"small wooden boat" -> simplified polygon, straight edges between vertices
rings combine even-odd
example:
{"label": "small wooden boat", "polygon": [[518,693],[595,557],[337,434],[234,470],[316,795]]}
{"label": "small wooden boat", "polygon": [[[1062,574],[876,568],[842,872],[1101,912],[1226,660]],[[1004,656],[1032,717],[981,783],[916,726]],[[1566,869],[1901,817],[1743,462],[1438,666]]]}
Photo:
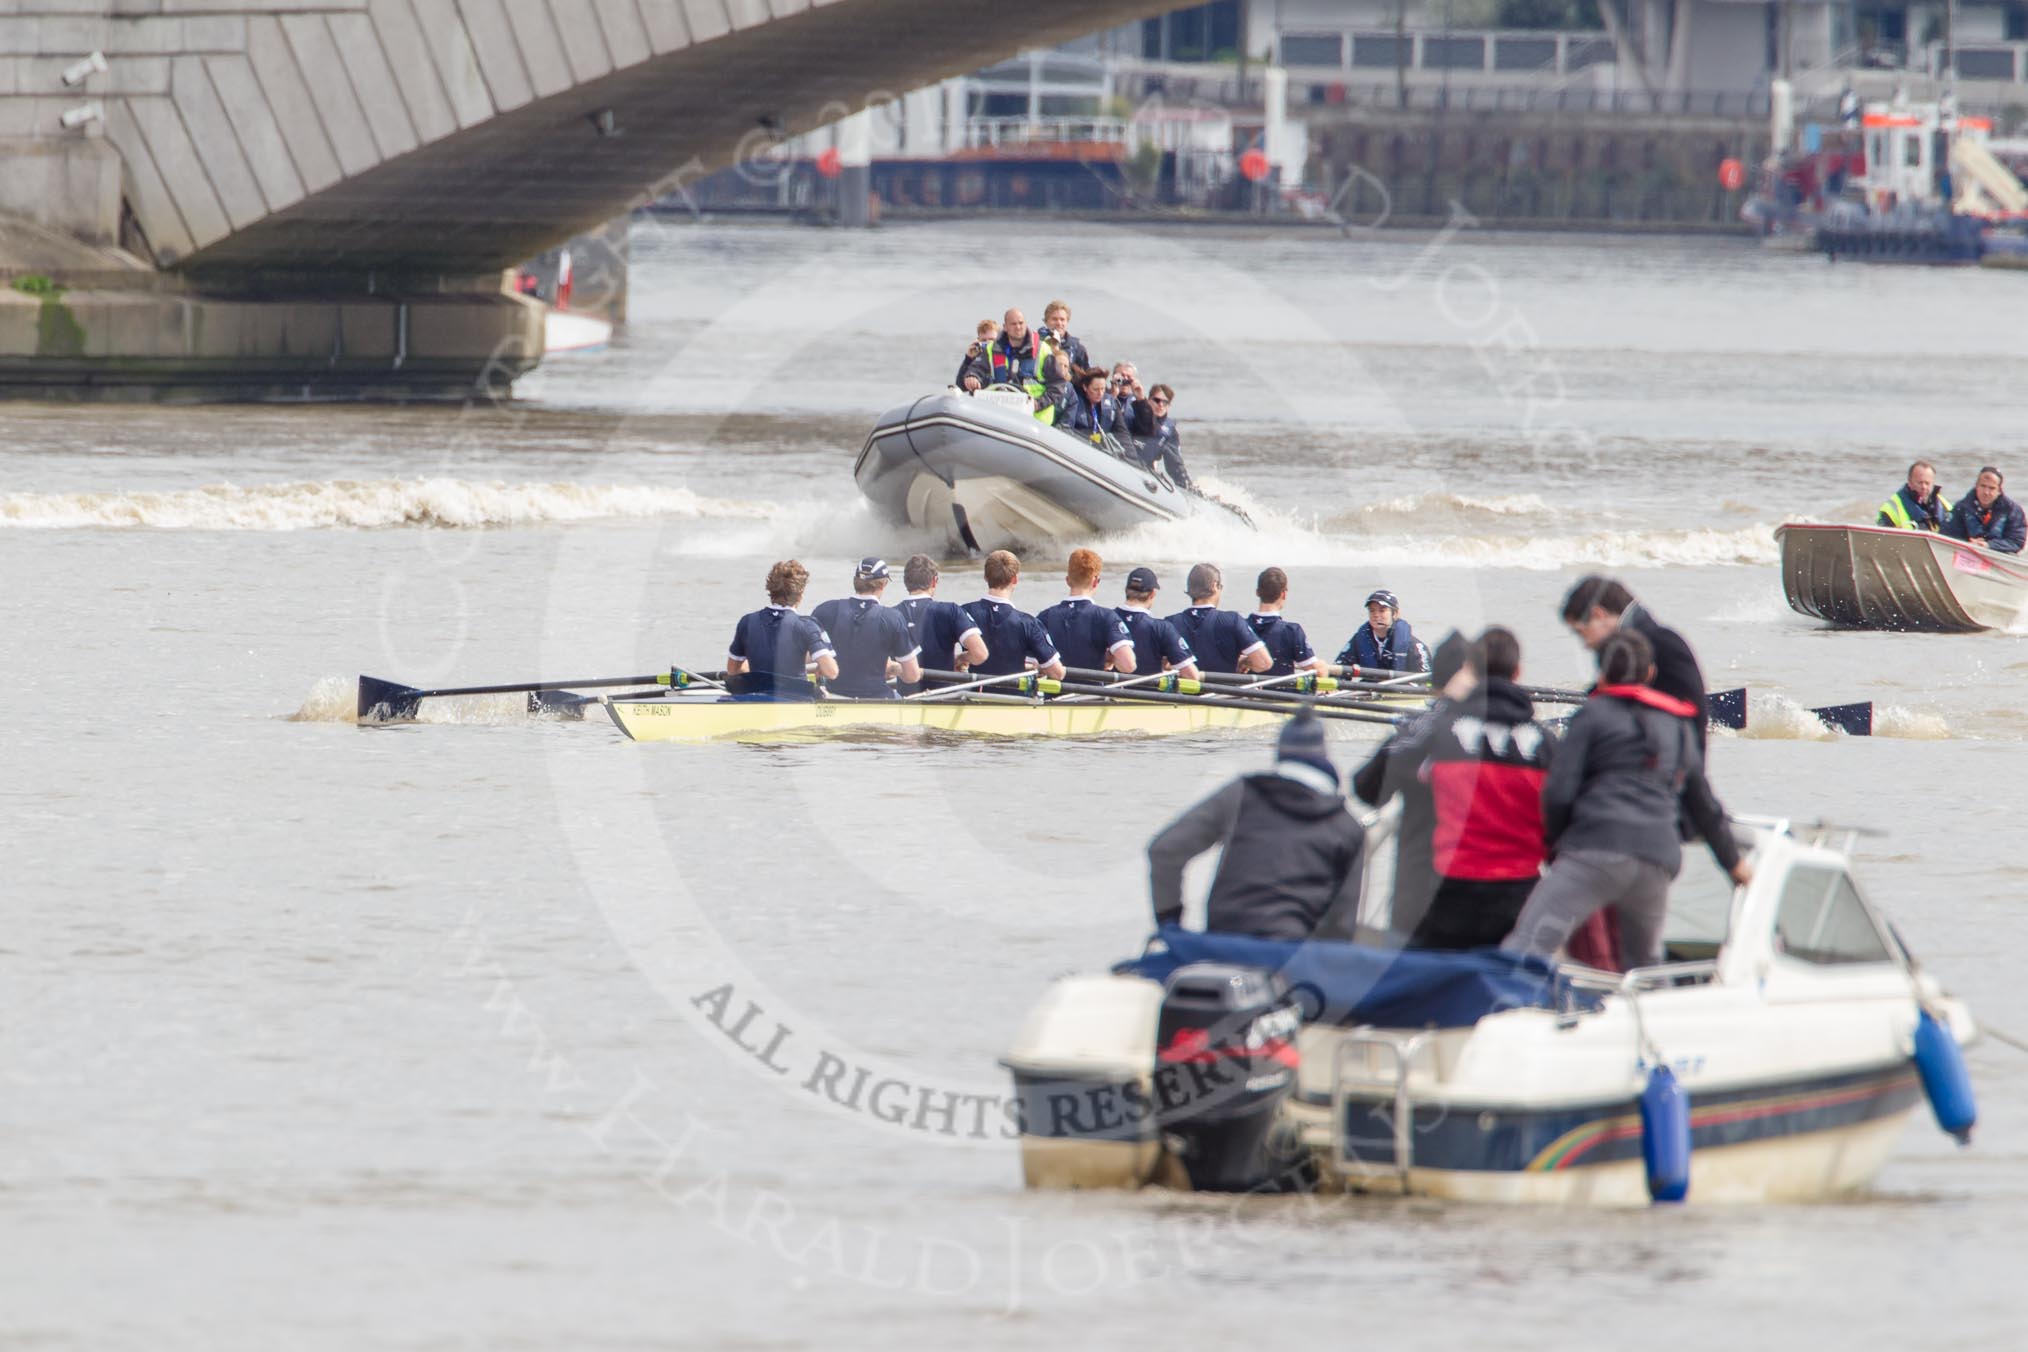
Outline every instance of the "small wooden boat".
{"label": "small wooden boat", "polygon": [[1933,533],[1874,526],[1793,524],[1777,528],[1784,591],[1792,609],[1844,628],[1939,632],[1968,632],[2012,627],[2028,608],[2028,559],[1981,548]]}

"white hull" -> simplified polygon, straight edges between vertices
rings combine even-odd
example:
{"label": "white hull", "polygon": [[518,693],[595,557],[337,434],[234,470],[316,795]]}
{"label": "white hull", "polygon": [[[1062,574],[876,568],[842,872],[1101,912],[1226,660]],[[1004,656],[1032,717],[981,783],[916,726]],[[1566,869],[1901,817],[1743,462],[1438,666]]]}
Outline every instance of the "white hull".
{"label": "white hull", "polygon": [[[1328,1190],[1428,1196],[1462,1201],[1630,1206],[1649,1204],[1640,1100],[1659,1058],[1688,1101],[1681,1124],[1690,1146],[1688,1201],[1725,1204],[1825,1201],[1865,1190],[1884,1168],[1912,1112],[1928,1114],[1915,1053],[1919,1010],[1929,1008],[1961,1045],[1977,1035],[1968,1009],[1904,963],[1884,926],[1849,881],[1844,855],[1775,825],[1756,836],[1754,883],[1714,911],[1730,927],[1715,958],[1671,963],[1621,978],[1578,971],[1552,1000],[1547,987],[1502,988],[1493,1001],[1447,1017],[1457,1026],[1387,1028],[1341,1021],[1303,1023],[1294,1041],[1295,1086],[1269,1107],[1268,1168],[1304,1159],[1314,1184]],[[1154,976],[1122,973],[1061,979],[1030,1015],[1006,1060],[1022,1110],[1024,1175],[1032,1188],[1189,1186],[1168,1144],[1189,1141],[1187,1120],[1164,1115],[1188,1098],[1178,1087],[1209,1058],[1181,1040],[1157,1049],[1168,987]],[[1367,990],[1406,959],[1348,945],[1267,946],[1236,940],[1288,956],[1287,981],[1307,980],[1316,1004],[1343,1010],[1330,971],[1351,971]],[[1461,972],[1446,959],[1423,956],[1401,969],[1392,1000],[1431,970],[1452,990]],[[1171,956],[1174,978],[1252,959],[1221,958],[1198,968]],[[1188,937],[1171,933],[1161,951],[1175,954]],[[1182,951],[1218,952],[1210,937]]]}

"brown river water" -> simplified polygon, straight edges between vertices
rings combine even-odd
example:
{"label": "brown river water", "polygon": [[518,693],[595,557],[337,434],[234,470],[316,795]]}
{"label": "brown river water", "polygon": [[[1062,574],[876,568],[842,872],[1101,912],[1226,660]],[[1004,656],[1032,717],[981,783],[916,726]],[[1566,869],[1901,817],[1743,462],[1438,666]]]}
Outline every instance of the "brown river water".
{"label": "brown river water", "polygon": [[[813,600],[846,589],[851,559],[917,544],[865,516],[848,466],[878,412],[945,382],[978,317],[1064,295],[1092,352],[1174,385],[1192,469],[1253,508],[1261,530],[1174,526],[1100,542],[1110,572],[1219,560],[1237,585],[1271,562],[1293,574],[1292,613],[1335,652],[1374,586],[1392,587],[1426,636],[1501,620],[1523,635],[1529,679],[1579,684],[1587,657],[1554,621],[1556,599],[1581,571],[1613,570],[1698,646],[1713,683],[1753,690],[1750,731],[1714,742],[1714,782],[1733,809],[1871,825],[1858,867],[1917,952],[1996,1031],[2027,1036],[2023,638],[1832,634],[1785,608],[1771,530],[1786,519],[1860,519],[1926,454],[1954,496],[1986,461],[2021,467],[2019,277],[1843,267],[1722,241],[1268,234],[981,222],[842,231],[639,225],[632,328],[609,350],[552,361],[507,409],[0,407],[0,672],[12,692],[0,796],[0,1347],[1107,1347],[1349,1340],[1562,1349],[1665,1336],[1697,1346],[2019,1347],[2028,1191],[2028,1054],[1990,1038],[1969,1054],[1984,1119],[1964,1151],[1918,1116],[1873,1195],[1838,1206],[1612,1212],[1023,1192],[1014,1147],[916,1113],[917,1091],[998,1092],[997,1056],[1048,979],[1131,953],[1146,930],[1145,840],[1196,795],[1268,758],[1266,734],[1022,744],[873,738],[803,746],[630,746],[605,724],[528,724],[510,699],[434,709],[420,726],[362,731],[346,713],[359,672],[425,685],[711,667],[775,557],[810,563]],[[1865,699],[1888,736],[1817,736],[1799,706]],[[1061,558],[1040,555],[1018,596],[1046,605]],[[976,570],[952,564],[944,594],[976,595]],[[1359,729],[1335,733],[1348,764],[1371,743]]]}

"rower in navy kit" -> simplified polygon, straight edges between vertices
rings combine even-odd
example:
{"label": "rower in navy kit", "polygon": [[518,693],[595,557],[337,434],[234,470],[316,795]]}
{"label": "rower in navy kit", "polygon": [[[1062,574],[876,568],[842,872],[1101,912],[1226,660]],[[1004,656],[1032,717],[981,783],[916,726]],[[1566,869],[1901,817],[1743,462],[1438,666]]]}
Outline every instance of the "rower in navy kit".
{"label": "rower in navy kit", "polygon": [[880,603],[891,572],[883,559],[862,558],[854,573],[854,596],[826,601],[814,609],[812,617],[832,640],[838,674],[824,683],[832,696],[857,699],[895,699],[895,692],[887,685],[890,669],[902,682],[915,683],[921,679],[917,645],[902,614]]}
{"label": "rower in navy kit", "polygon": [[809,578],[808,570],[795,559],[776,562],[769,571],[766,584],[770,604],[739,619],[727,656],[728,688],[738,697],[762,699],[814,699],[815,691],[807,677],[812,665],[821,679],[836,678],[838,667],[830,640],[816,620],[796,614]]}
{"label": "rower in navy kit", "polygon": [[986,659],[970,668],[973,676],[1003,676],[1021,672],[1031,658],[1043,676],[1062,679],[1065,666],[1047,632],[1035,618],[1013,606],[1010,593],[1019,580],[1019,562],[1011,552],[996,549],[983,561],[987,595],[962,607],[980,630],[987,649]]}
{"label": "rower in navy kit", "polygon": [[926,671],[963,671],[984,661],[988,653],[979,628],[962,606],[934,598],[940,569],[927,554],[913,554],[904,566],[903,580],[908,596],[894,607],[907,623],[911,637],[920,649],[918,661]]}
{"label": "rower in navy kit", "polygon": [[1266,647],[1244,617],[1235,612],[1219,609],[1222,599],[1222,571],[1214,564],[1202,563],[1192,566],[1185,583],[1191,606],[1167,618],[1185,640],[1200,667],[1205,671],[1228,674],[1265,672],[1272,663]]}
{"label": "rower in navy kit", "polygon": [[1126,579],[1124,604],[1114,609],[1125,624],[1134,642],[1135,671],[1143,674],[1160,672],[1167,668],[1188,679],[1195,679],[1200,673],[1189,644],[1171,623],[1152,614],[1149,608],[1159,588],[1159,582],[1153,570],[1143,566],[1134,568]]}
{"label": "rower in navy kit", "polygon": [[1037,617],[1057,649],[1066,668],[1106,669],[1130,675],[1137,670],[1131,636],[1115,609],[1095,603],[1093,596],[1101,580],[1102,559],[1095,551],[1081,547],[1071,552],[1065,580],[1071,596],[1041,611]]}
{"label": "rower in navy kit", "polygon": [[1278,567],[1269,567],[1258,576],[1256,591],[1258,604],[1248,623],[1266,647],[1271,662],[1266,672],[1271,676],[1289,676],[1300,670],[1315,670],[1319,665],[1319,658],[1312,648],[1301,625],[1285,618],[1282,612],[1287,601],[1289,584],[1286,572]]}

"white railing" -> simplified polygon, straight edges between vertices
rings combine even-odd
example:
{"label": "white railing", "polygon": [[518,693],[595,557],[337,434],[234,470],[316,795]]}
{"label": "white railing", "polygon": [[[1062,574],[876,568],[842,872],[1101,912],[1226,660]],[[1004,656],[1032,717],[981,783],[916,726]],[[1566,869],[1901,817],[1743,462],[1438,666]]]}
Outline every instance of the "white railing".
{"label": "white railing", "polygon": [[1120,118],[1045,118],[1032,120],[1018,117],[972,118],[966,122],[963,143],[969,148],[997,147],[1049,143],[1125,144],[1129,139],[1127,121]]}

